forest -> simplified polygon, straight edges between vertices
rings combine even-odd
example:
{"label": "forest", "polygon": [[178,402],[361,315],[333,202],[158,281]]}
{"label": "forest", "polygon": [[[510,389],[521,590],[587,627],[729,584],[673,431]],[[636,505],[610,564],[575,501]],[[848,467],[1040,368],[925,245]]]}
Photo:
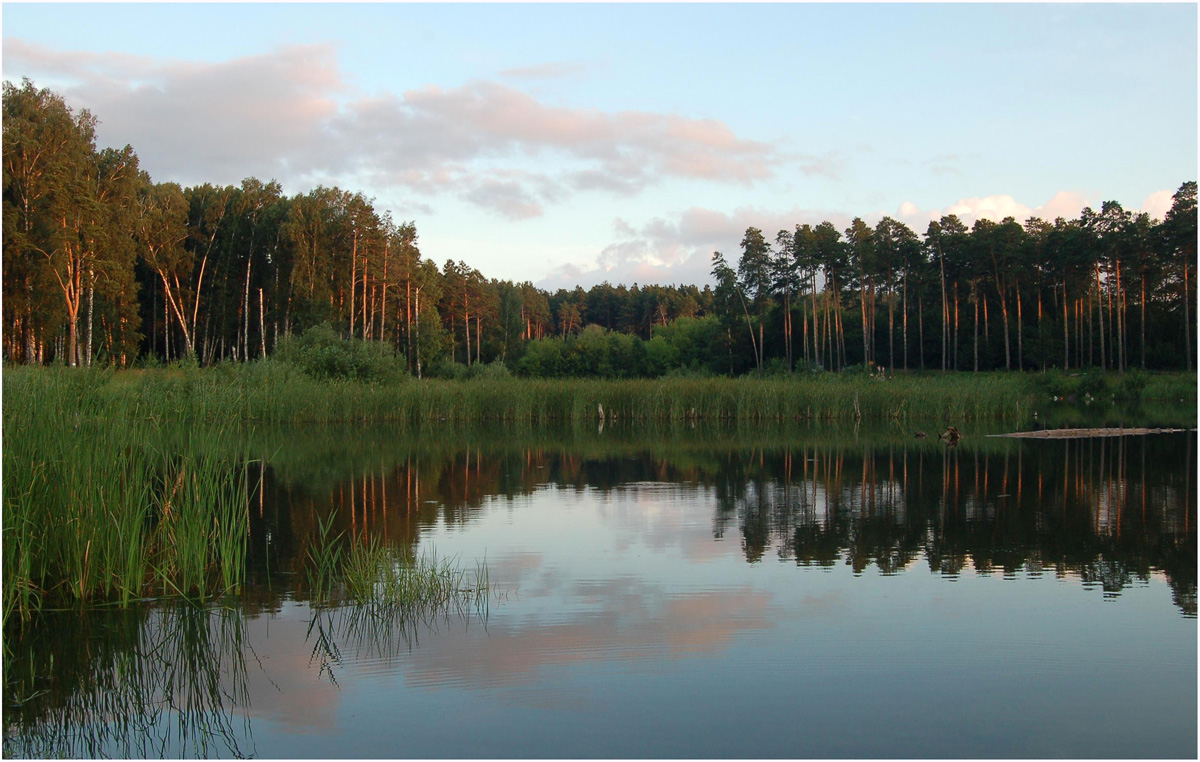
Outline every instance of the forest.
{"label": "forest", "polygon": [[278,183],[249,177],[237,187],[156,182],[141,168],[134,148],[96,148],[96,116],[70,108],[60,95],[26,81],[3,85],[3,353],[6,363],[142,367],[186,359],[202,366],[250,361],[327,339],[387,357],[413,376],[461,377],[477,366],[525,376],[659,377],[858,369],[969,371],[1016,370],[1192,370],[1195,333],[1196,181],[1183,182],[1161,222],[1110,201],[1073,219],[979,220],[969,227],[952,213],[930,223],[922,234],[886,215],[873,227],[858,217],[843,231],[828,221],[770,233],[748,227],[735,253],[712,253],[713,285],[603,285],[551,292],[523,283],[489,278],[464,261],[439,264],[421,255],[416,221],[395,220],[362,193],[324,186],[288,198]]}

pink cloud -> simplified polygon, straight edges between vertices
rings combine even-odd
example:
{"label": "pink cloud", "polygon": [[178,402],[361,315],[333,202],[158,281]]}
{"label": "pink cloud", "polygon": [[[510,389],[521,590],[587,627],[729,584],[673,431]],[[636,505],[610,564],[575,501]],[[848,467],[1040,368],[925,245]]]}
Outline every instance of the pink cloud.
{"label": "pink cloud", "polygon": [[[811,157],[787,157],[767,143],[741,137],[719,120],[640,111],[609,111],[554,105],[502,82],[476,81],[448,89],[432,85],[397,94],[362,95],[351,99],[332,45],[297,45],[214,63],[54,50],[11,38],[5,41],[5,69],[68,85],[60,90],[71,104],[89,108],[101,119],[99,138],[107,144],[133,144],[153,177],[184,182],[236,182],[250,173],[302,186],[318,182],[371,181],[377,190],[396,189],[432,194],[449,192],[514,220],[537,216],[546,205],[564,200],[568,191],[594,191],[628,196],[670,178],[748,185],[773,178],[776,168],[792,161],[812,162]],[[512,77],[558,76],[578,69],[575,64],[546,64],[506,71]],[[518,173],[531,157],[553,160],[554,176]],[[806,164],[803,171],[825,171]]]}
{"label": "pink cloud", "polygon": [[318,168],[328,120],[338,112],[335,97],[345,89],[332,47],[321,45],[286,46],[268,54],[242,57],[216,63],[158,60],[115,53],[58,52],[15,39],[5,39],[5,70],[19,70],[35,77],[68,84],[56,88],[72,106],[89,108],[99,120],[97,135],[103,145],[133,144],[144,166],[157,180],[169,179],[187,183],[210,182],[234,183],[248,175],[267,177],[295,177]]}

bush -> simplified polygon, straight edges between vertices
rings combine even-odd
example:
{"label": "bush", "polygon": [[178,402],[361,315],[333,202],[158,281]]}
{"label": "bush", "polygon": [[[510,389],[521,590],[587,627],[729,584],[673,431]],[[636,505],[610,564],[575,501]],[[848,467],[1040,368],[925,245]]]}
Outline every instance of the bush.
{"label": "bush", "polygon": [[1141,401],[1148,380],[1143,372],[1135,370],[1126,373],[1118,380],[1114,395],[1115,399],[1120,402],[1136,402]]}
{"label": "bush", "polygon": [[565,365],[562,351],[563,341],[552,338],[542,338],[529,341],[526,346],[525,353],[517,365],[517,371],[523,375],[543,378],[556,377],[562,374]]}
{"label": "bush", "polygon": [[487,380],[504,379],[512,378],[512,374],[502,360],[496,360],[490,363],[477,363],[467,368],[465,377],[472,380],[477,379]]}
{"label": "bush", "polygon": [[295,366],[307,375],[317,380],[340,379],[374,382],[396,382],[408,376],[402,362],[388,345],[356,339],[343,339],[326,323],[309,328],[302,335],[286,337],[279,342],[273,357],[278,361]]}
{"label": "bush", "polygon": [[1053,400],[1062,400],[1074,392],[1075,385],[1061,370],[1050,370],[1039,374],[1032,374],[1028,376],[1032,391]]}
{"label": "bush", "polygon": [[463,380],[467,377],[468,371],[467,366],[447,357],[441,360],[426,370],[424,376],[430,378],[455,381]]}
{"label": "bush", "polygon": [[1103,373],[1097,372],[1090,372],[1084,374],[1079,381],[1076,387],[1077,394],[1081,396],[1089,396],[1094,399],[1103,399],[1110,395],[1109,389],[1107,381]]}
{"label": "bush", "polygon": [[748,374],[755,377],[766,378],[775,378],[791,375],[786,358],[770,358],[765,360],[761,368],[757,368]]}

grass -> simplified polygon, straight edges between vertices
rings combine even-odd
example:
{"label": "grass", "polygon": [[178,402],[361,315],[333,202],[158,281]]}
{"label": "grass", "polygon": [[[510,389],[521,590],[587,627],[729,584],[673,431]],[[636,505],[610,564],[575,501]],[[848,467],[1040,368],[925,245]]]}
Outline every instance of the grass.
{"label": "grass", "polygon": [[[332,379],[317,381],[288,364],[268,360],[242,366],[224,365],[209,369],[178,367],[164,370],[94,371],[30,368],[6,368],[4,385],[18,387],[21,395],[39,396],[66,376],[74,376],[93,407],[130,406],[147,419],[191,424],[234,420],[251,423],[379,423],[502,422],[535,425],[561,421],[596,421],[602,405],[608,420],[665,421],[739,421],[743,422],[937,420],[947,423],[986,420],[1026,420],[1033,405],[1043,405],[1081,385],[1077,377],[1064,374],[1004,373],[899,374],[889,377],[830,373],[758,378],[566,379],[482,378],[470,380],[410,379],[385,383]],[[1105,403],[1116,397],[1196,403],[1196,374],[1096,374],[1101,383],[1087,382],[1086,389],[1099,391]]]}
{"label": "grass", "polygon": [[246,509],[249,487],[231,423],[214,422],[202,429],[178,427],[142,413],[142,399],[105,397],[97,393],[105,374],[50,371],[36,375],[36,385],[25,384],[18,374],[4,374],[3,614],[5,625],[15,613],[25,620],[42,606],[62,606],[114,600],[124,603],[156,593],[210,596],[238,587],[244,574]]}
{"label": "grass", "polygon": [[416,617],[453,610],[486,609],[489,591],[487,566],[481,562],[471,575],[449,559],[438,559],[435,552],[413,557],[384,543],[379,536],[347,538],[344,533],[333,534],[331,521],[318,520],[317,536],[307,550],[307,577],[311,598],[319,605],[350,605],[370,607],[378,611],[399,610]]}

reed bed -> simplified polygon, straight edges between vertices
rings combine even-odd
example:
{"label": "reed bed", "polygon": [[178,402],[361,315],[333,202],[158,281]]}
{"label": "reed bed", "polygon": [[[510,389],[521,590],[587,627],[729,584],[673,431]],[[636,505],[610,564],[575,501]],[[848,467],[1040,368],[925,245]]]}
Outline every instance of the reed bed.
{"label": "reed bed", "polygon": [[449,559],[439,559],[434,551],[415,557],[387,544],[377,535],[350,538],[332,532],[332,521],[318,520],[317,536],[307,551],[307,577],[310,595],[317,606],[348,605],[366,608],[379,615],[402,611],[407,619],[417,620],[438,614],[486,611],[490,591],[486,563],[479,562],[471,574]]}
{"label": "reed bed", "polygon": [[42,607],[114,601],[124,604],[146,596],[168,594],[208,597],[238,587],[244,575],[248,481],[244,457],[239,457],[233,424],[215,422],[201,429],[184,427],[147,412],[144,398],[101,393],[108,374],[46,370],[31,376],[6,372],[4,385],[3,612],[5,625],[15,613],[24,619]]}
{"label": "reed bed", "polygon": [[233,421],[248,423],[363,423],[498,422],[540,424],[549,422],[599,420],[601,408],[606,420],[669,421],[740,421],[745,422],[939,420],[949,423],[990,419],[1022,420],[1035,404],[1052,398],[1027,375],[1016,373],[897,375],[885,378],[856,374],[812,374],[764,378],[556,379],[484,378],[460,381],[427,379],[384,383],[338,380],[315,380],[285,364],[267,361],[246,366],[135,371],[74,371],[19,368],[5,370],[5,386],[19,387],[21,396],[45,397],[44,387],[78,386],[81,398],[72,405],[101,410],[123,405],[134,414],[155,421],[188,424]]}

